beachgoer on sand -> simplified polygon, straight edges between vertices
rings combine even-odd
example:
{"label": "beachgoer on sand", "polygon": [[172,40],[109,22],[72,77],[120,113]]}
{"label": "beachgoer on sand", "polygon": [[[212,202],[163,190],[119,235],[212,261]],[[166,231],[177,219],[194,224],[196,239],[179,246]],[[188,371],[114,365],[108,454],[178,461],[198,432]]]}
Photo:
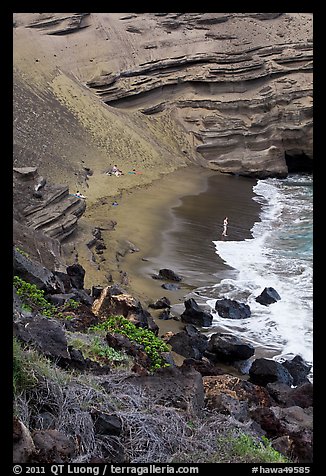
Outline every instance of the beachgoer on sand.
{"label": "beachgoer on sand", "polygon": [[228,218],[229,217],[225,217],[223,223],[223,229],[222,236],[227,236],[228,219]]}
{"label": "beachgoer on sand", "polygon": [[86,199],[86,196],[85,196],[78,191],[75,193],[75,196],[79,198]]}
{"label": "beachgoer on sand", "polygon": [[136,175],[141,174],[143,173],[139,171],[136,171],[136,169],[133,169],[133,170],[128,172],[128,174],[132,174],[135,175],[138,174]]}
{"label": "beachgoer on sand", "polygon": [[107,175],[113,175],[118,176],[123,175],[122,171],[116,166],[118,165],[114,165],[107,173]]}

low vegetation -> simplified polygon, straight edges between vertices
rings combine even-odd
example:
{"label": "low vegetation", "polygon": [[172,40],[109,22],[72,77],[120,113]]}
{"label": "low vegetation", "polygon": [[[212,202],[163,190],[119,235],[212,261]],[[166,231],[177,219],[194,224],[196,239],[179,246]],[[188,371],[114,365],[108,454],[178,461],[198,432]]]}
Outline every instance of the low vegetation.
{"label": "low vegetation", "polygon": [[26,357],[26,353],[18,342],[14,337],[13,342],[13,391],[14,395],[17,395],[23,391],[33,386],[37,383],[37,379],[35,375],[34,370]]}
{"label": "low vegetation", "polygon": [[[33,349],[23,346],[14,338],[14,413],[28,428],[39,429],[53,428],[80,442],[79,448],[71,463],[84,463],[95,457],[102,457],[118,446],[123,448],[126,460],[130,463],[189,463],[250,462],[261,463],[287,462],[287,460],[273,449],[266,438],[259,439],[244,433],[245,426],[228,416],[212,411],[204,410],[199,418],[169,406],[162,405],[154,398],[147,395],[128,383],[128,377],[134,374],[128,370],[117,370],[101,376],[92,375],[63,370]],[[92,417],[93,411],[117,415],[123,423],[121,434],[113,439],[109,436],[97,434]],[[101,385],[105,382],[105,388]]]}
{"label": "low vegetation", "polygon": [[[202,409],[200,416],[192,415],[185,411],[161,404],[158,395],[157,399],[131,384],[128,377],[134,375],[130,368],[130,357],[108,346],[103,335],[108,332],[121,334],[141,346],[151,360],[151,371],[168,365],[161,354],[170,348],[150,330],[138,327],[122,316],[110,317],[98,325],[91,328],[89,333],[66,332],[69,345],[81,350],[84,356],[101,363],[109,363],[115,365],[115,370],[102,376],[62,369],[31,347],[13,338],[13,377],[14,413],[28,428],[35,429],[53,428],[80,442],[79,447],[71,463],[85,463],[95,457],[105,458],[118,447],[123,450],[125,461],[132,463],[217,463],[228,462],[283,463],[289,461],[274,449],[267,438],[258,438],[247,431],[245,424],[235,421],[232,417],[213,411]],[[49,316],[60,317],[61,308],[55,306],[47,301],[42,290],[15,275],[14,284],[24,306]],[[122,421],[121,435],[113,437],[96,433],[93,417],[94,412],[114,414]],[[68,304],[73,308],[77,308],[79,304],[73,301]]]}
{"label": "low vegetation", "polygon": [[115,316],[107,319],[103,322],[97,325],[92,327],[92,331],[106,331],[112,333],[117,333],[126,336],[131,340],[141,345],[151,361],[151,370],[155,370],[169,365],[160,353],[164,352],[168,352],[169,348],[165,342],[154,334],[151,330],[139,327],[138,327],[127,319],[122,316]]}
{"label": "low vegetation", "polygon": [[73,299],[69,299],[67,302],[60,306],[56,306],[52,304],[46,299],[44,290],[40,289],[34,284],[28,282],[16,275],[13,279],[13,283],[17,294],[21,299],[23,303],[23,310],[28,311],[38,311],[43,315],[49,317],[55,317],[68,319],[72,316],[64,316],[62,312],[69,310],[74,310],[79,307],[79,303]]}
{"label": "low vegetation", "polygon": [[[244,433],[224,439],[221,437],[220,442],[221,446],[225,445],[227,449],[227,463],[234,458],[239,462],[252,463],[260,462],[261,463],[285,463],[290,461],[273,448],[269,439],[263,436],[259,439]],[[216,462],[224,462],[224,459],[220,460],[219,455]]]}
{"label": "low vegetation", "polygon": [[75,333],[77,334],[72,334],[68,337],[69,343],[72,347],[81,351],[84,357],[92,360],[102,364],[113,364],[114,366],[123,365],[128,366],[130,359],[125,352],[117,350],[107,345],[104,339],[99,336],[90,336],[86,334]]}

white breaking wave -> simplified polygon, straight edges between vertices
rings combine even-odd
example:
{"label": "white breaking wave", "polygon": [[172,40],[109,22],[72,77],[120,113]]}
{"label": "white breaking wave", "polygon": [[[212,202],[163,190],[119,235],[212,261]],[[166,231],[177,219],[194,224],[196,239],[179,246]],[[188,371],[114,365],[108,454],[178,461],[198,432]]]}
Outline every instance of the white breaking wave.
{"label": "white breaking wave", "polygon": [[[251,309],[251,318],[240,321],[220,318],[216,313],[213,323],[223,329],[237,333],[254,344],[275,351],[276,359],[291,358],[299,353],[307,362],[312,364],[313,342],[313,299],[312,278],[313,274],[312,251],[312,242],[309,237],[312,232],[312,199],[307,194],[302,185],[302,178],[291,178],[284,181],[273,179],[260,180],[254,188],[255,198],[262,206],[260,219],[251,230],[253,238],[242,241],[213,241],[217,253],[226,263],[237,271],[235,279],[224,279],[213,288],[216,299],[209,299],[206,303],[214,309],[216,300],[222,298],[227,298],[247,303]],[[264,306],[256,302],[255,298],[262,292],[265,287],[273,287],[279,293],[281,300],[268,306]],[[294,183],[302,186],[294,187]]]}

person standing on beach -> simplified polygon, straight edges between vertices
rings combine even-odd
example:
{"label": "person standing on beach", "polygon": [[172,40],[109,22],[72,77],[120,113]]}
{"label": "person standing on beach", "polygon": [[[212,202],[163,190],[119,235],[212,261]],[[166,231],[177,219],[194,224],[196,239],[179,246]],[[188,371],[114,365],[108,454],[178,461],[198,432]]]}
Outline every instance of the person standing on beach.
{"label": "person standing on beach", "polygon": [[227,231],[228,221],[228,217],[225,217],[223,223],[223,229],[222,236],[227,236]]}

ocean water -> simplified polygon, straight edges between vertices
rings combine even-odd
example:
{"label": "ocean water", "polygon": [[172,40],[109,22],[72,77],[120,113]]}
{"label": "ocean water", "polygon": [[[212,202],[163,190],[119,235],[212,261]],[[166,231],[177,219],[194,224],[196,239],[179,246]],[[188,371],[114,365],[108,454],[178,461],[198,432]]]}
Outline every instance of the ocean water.
{"label": "ocean water", "polygon": [[[217,255],[229,269],[222,279],[218,279],[216,284],[197,288],[194,293],[214,311],[216,299],[228,298],[249,304],[251,311],[251,318],[243,320],[233,320],[221,318],[215,311],[213,324],[208,333],[220,331],[233,333],[252,343],[262,356],[268,355],[277,360],[292,359],[297,353],[312,365],[313,361],[313,179],[311,175],[290,175],[285,179],[272,179],[258,180],[253,187],[254,199],[261,207],[259,220],[251,228],[251,237],[241,241],[232,239],[236,234],[236,224],[229,218],[228,237],[221,237],[222,223],[216,223],[217,239],[212,241]],[[260,305],[255,299],[267,287],[273,287],[282,299],[268,306]]]}
{"label": "ocean water", "polygon": [[[216,332],[232,333],[255,346],[255,358],[264,357],[282,361],[300,355],[312,365],[313,353],[313,175],[290,175],[285,179],[268,179],[262,180],[213,172],[207,175],[205,185],[199,193],[182,196],[179,201],[169,212],[170,217],[161,233],[160,246],[155,247],[137,269],[137,273],[143,276],[156,298],[164,295],[171,300],[173,314],[180,315],[184,310],[184,300],[193,297],[199,305],[211,311],[214,318],[211,326],[201,330],[208,336]],[[251,310],[251,317],[243,320],[232,320],[221,318],[215,310],[216,299],[228,298],[248,304]],[[182,277],[179,291],[162,290],[160,281],[150,278],[162,268],[171,268]],[[255,299],[267,287],[274,287],[282,299],[268,306],[257,303]],[[229,217],[228,236],[222,237],[224,216]],[[170,330],[179,331],[168,327],[172,321],[164,321],[164,332]]]}

